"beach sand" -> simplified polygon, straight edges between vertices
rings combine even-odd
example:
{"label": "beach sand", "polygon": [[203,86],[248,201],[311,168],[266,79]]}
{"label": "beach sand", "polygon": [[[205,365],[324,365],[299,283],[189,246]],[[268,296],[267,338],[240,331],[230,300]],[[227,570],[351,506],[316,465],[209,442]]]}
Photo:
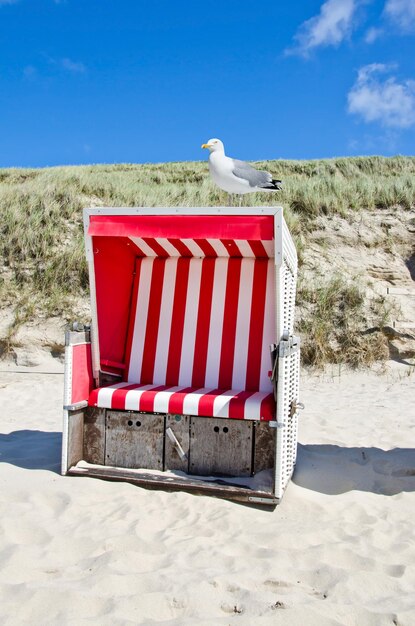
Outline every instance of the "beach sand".
{"label": "beach sand", "polygon": [[[131,485],[60,475],[62,382],[61,364],[45,362],[34,370],[0,367],[0,625],[112,625],[162,623],[166,625],[220,624],[314,626],[336,625],[411,626],[415,623],[415,544],[414,540],[415,492],[415,374],[409,366],[389,364],[387,375],[333,370],[322,375],[303,374],[301,400],[307,405],[300,418],[298,466],[283,500],[274,511],[183,493],[150,492]],[[41,375],[42,370],[59,372]]]}

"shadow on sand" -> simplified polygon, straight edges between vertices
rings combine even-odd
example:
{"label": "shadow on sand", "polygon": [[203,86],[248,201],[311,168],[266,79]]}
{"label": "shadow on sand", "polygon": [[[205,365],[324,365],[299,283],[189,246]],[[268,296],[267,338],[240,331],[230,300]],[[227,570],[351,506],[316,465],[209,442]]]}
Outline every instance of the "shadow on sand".
{"label": "shadow on sand", "polygon": [[386,451],[378,448],[356,447],[352,448],[342,447],[335,445],[299,445],[296,468],[293,478],[294,483],[305,488],[329,495],[334,495],[356,490],[385,495],[395,495],[402,492],[415,491],[415,449],[405,448],[397,448]]}
{"label": "shadow on sand", "polygon": [[38,470],[48,470],[56,473],[60,473],[60,461],[61,453],[62,433],[58,432],[47,432],[35,430],[22,430],[12,432],[8,434],[0,434],[0,463],[8,463],[25,469]]}
{"label": "shadow on sand", "polygon": [[[356,490],[385,495],[395,495],[399,493],[415,491],[415,449],[407,448],[397,448],[386,451],[378,448],[356,447],[350,448],[333,445],[299,445],[296,469],[292,481],[299,486],[325,494],[334,495]],[[6,434],[0,434],[0,463],[8,463],[25,469],[50,471],[60,473],[60,465],[62,434],[58,432],[48,432],[33,430],[21,430]]]}

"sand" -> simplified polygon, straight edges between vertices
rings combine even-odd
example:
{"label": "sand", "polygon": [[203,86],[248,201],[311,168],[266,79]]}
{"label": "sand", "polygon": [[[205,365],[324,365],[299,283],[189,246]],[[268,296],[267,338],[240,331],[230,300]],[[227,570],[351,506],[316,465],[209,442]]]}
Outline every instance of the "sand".
{"label": "sand", "polygon": [[[48,375],[22,367],[20,374],[0,365],[0,625],[112,625],[162,623],[166,625],[226,624],[311,626],[340,625],[415,625],[415,544],[413,534],[415,510],[415,375],[409,366],[391,364],[386,375],[332,371],[322,376],[303,376],[301,398],[307,406],[301,417],[297,470],[281,504],[274,511],[183,493],[150,492],[131,485],[59,475],[61,436],[62,377],[60,364]],[[51,371],[52,363],[44,362],[42,371]]]}

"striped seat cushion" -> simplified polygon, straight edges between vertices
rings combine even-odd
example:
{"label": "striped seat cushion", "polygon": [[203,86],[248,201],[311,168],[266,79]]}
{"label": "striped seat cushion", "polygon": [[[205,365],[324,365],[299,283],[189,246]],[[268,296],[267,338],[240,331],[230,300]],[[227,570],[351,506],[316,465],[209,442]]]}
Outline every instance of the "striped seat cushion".
{"label": "striped seat cushion", "polygon": [[269,421],[274,419],[275,411],[275,404],[273,394],[266,392],[260,392],[198,388],[145,384],[132,384],[128,382],[125,382],[93,390],[90,395],[89,402],[90,406],[119,410],[130,410],[148,412],[182,414],[197,416]]}

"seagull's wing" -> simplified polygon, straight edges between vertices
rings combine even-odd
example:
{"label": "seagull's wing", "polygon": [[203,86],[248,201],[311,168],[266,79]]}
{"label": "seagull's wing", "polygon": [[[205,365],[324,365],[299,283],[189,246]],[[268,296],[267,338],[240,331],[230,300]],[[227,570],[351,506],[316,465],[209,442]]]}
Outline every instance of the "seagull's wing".
{"label": "seagull's wing", "polygon": [[240,160],[232,159],[233,167],[232,171],[235,176],[248,182],[251,187],[255,187],[273,189],[279,189],[277,184],[282,182],[273,180],[272,176],[269,172],[255,169],[249,164]]}

